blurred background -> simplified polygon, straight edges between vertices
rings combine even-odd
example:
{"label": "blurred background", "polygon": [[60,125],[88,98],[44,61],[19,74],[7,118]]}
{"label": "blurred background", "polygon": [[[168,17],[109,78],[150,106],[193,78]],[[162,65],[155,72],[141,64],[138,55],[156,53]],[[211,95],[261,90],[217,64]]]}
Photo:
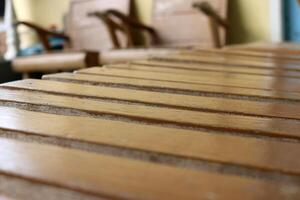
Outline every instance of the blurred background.
{"label": "blurred background", "polygon": [[[271,41],[272,39],[277,41],[281,40],[300,41],[300,27],[299,23],[293,23],[296,19],[300,17],[300,9],[297,4],[297,0],[286,0],[282,1],[276,0],[229,0],[228,7],[228,20],[231,26],[231,28],[228,33],[227,40],[229,44],[254,42],[255,41]],[[69,8],[70,0],[13,0],[18,20],[24,20],[34,22],[45,27],[55,26],[59,29],[63,29],[63,17],[67,12]],[[141,21],[147,24],[151,24],[152,0],[134,0],[135,11]],[[23,31],[22,36],[22,47],[25,47],[34,42],[34,33],[26,32]],[[287,34],[283,37],[284,29]],[[279,30],[279,26],[282,26],[282,30]],[[286,21],[284,28],[283,21]]]}
{"label": "blurred background", "polygon": [[[38,54],[43,52],[43,47],[34,30],[25,26],[21,26],[16,29],[12,25],[17,21],[23,21],[30,22],[46,29],[60,33],[65,33],[67,25],[66,20],[66,16],[70,11],[70,7],[72,0],[0,0],[0,56],[2,59],[2,64],[0,64],[0,82],[4,82],[10,80],[15,80],[17,75],[11,71],[10,61],[14,59],[18,56]],[[300,19],[300,8],[296,0],[229,0],[225,2],[227,6],[226,19],[229,25],[226,36],[226,45],[250,43],[259,41],[272,42],[300,42],[300,24],[298,19]],[[153,19],[153,13],[155,9],[154,2],[159,2],[156,0],[132,0],[131,11],[136,19],[145,24],[156,28]],[[170,3],[183,2],[179,0],[163,0],[164,3]],[[206,0],[211,4],[221,2],[226,0]],[[53,40],[52,43],[60,45],[61,40]]]}

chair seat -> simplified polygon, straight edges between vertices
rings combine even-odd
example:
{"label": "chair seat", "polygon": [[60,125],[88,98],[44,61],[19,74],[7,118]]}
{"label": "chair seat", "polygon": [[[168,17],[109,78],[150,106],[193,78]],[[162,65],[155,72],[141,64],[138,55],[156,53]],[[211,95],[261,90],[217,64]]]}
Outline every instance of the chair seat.
{"label": "chair seat", "polygon": [[87,54],[83,52],[59,52],[57,53],[51,53],[33,56],[23,57],[18,58],[13,61],[12,66],[14,71],[17,72],[23,73],[40,72],[50,72],[54,71],[63,70],[65,71],[79,69],[87,67],[85,62],[86,60]]}
{"label": "chair seat", "polygon": [[88,67],[97,66],[105,64],[133,61],[134,60],[146,59],[154,55],[163,55],[174,52],[174,53],[178,50],[164,49],[124,49],[120,50],[113,50],[99,53],[97,52],[74,52],[70,51],[45,54],[18,58],[13,61],[12,66],[14,71],[22,73],[41,72],[45,73],[49,72],[62,71],[67,71],[80,69]]}

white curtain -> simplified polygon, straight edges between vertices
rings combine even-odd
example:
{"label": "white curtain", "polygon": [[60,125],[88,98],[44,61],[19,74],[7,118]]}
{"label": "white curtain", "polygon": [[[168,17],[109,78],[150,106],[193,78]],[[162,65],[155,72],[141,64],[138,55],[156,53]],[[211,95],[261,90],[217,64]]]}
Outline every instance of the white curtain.
{"label": "white curtain", "polygon": [[5,11],[4,22],[6,31],[6,35],[7,39],[6,38],[7,47],[7,51],[4,56],[5,59],[10,60],[16,57],[19,50],[19,41],[18,37],[14,24],[16,21],[16,17],[13,4],[13,0],[5,0]]}

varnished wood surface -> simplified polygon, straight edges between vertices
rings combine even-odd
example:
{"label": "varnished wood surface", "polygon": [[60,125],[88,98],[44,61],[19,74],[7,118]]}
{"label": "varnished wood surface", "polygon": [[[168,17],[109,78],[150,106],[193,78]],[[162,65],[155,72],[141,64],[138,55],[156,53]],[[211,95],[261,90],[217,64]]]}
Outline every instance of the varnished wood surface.
{"label": "varnished wood surface", "polygon": [[98,85],[105,85],[113,87],[119,87],[124,88],[128,87],[141,90],[148,90],[153,91],[157,90],[166,93],[176,93],[192,95],[211,95],[209,96],[220,95],[226,98],[232,98],[233,96],[236,98],[241,98],[245,97],[253,99],[266,100],[287,100],[300,101],[300,95],[297,93],[289,92],[275,91],[260,89],[230,87],[217,85],[184,83],[178,82],[169,81],[153,80],[145,78],[112,76],[86,74],[76,73],[78,74],[64,73],[59,74],[49,75],[44,76],[43,79],[53,80],[57,80],[67,82],[74,82],[83,84]]}
{"label": "varnished wood surface", "polygon": [[267,74],[273,71],[273,69],[263,68],[258,68],[241,66],[237,66],[229,65],[230,66],[206,63],[182,63],[178,62],[166,61],[155,60],[149,59],[151,60],[140,60],[129,63],[132,65],[147,66],[154,68],[153,69],[159,68],[158,69],[165,67],[165,68],[176,69],[194,70],[198,71],[203,70],[213,71],[234,72],[238,73],[255,74],[263,74],[261,75]]}
{"label": "varnished wood surface", "polygon": [[195,50],[197,53],[208,52],[216,54],[230,55],[235,56],[241,56],[246,58],[244,59],[263,59],[268,61],[269,60],[283,60],[287,62],[294,61],[298,61],[300,60],[300,56],[298,55],[294,55],[282,54],[274,52],[253,51],[248,50],[244,49],[245,50],[240,49],[237,49],[225,48],[220,50],[212,49],[195,49]]}
{"label": "varnished wood surface", "polygon": [[241,78],[240,75],[232,74],[227,75],[225,74],[218,76],[209,76],[205,75],[201,76],[196,76],[192,75],[193,72],[190,72],[191,74],[168,74],[157,72],[151,72],[137,71],[125,69],[115,69],[95,67],[76,71],[79,73],[91,74],[117,77],[138,78],[142,79],[166,81],[180,83],[185,83],[199,85],[203,84],[210,85],[214,85],[231,87],[242,88],[256,89],[273,90],[279,91],[298,92],[300,91],[300,80],[295,78],[284,78],[280,79],[269,77],[259,77],[255,78],[249,75],[249,78]]}
{"label": "varnished wood surface", "polygon": [[208,49],[209,50],[204,49],[203,50],[189,51],[181,51],[180,53],[181,55],[194,56],[198,56],[203,57],[203,56],[211,58],[214,57],[219,57],[228,59],[239,60],[256,61],[268,63],[272,63],[291,64],[299,64],[300,60],[300,57],[296,55],[292,56],[280,56],[280,54],[274,54],[270,53],[264,54],[262,51],[262,54],[256,52],[246,51],[245,52],[241,51],[235,51],[225,50],[227,51],[222,50]]}
{"label": "varnished wood surface", "polygon": [[224,199],[237,199],[241,198],[246,199],[273,199],[292,198],[297,199],[300,195],[293,185],[281,183],[254,180],[237,177],[210,173],[200,172],[146,163],[90,153],[37,144],[18,142],[12,140],[0,139],[0,171],[10,175],[15,175],[27,178],[34,182],[43,183],[49,185],[58,185],[67,189],[85,193],[100,197],[116,199],[205,199],[212,195]]}
{"label": "varnished wood surface", "polygon": [[299,56],[300,51],[299,46],[295,47],[295,46],[291,48],[292,47],[281,47],[279,48],[275,46],[261,45],[251,45],[249,46],[245,46],[241,47],[233,48],[234,50],[245,51],[261,52],[265,53],[278,54],[289,56]]}
{"label": "varnished wood surface", "polygon": [[[204,160],[212,162],[227,164],[233,164],[241,167],[245,166],[257,170],[261,169],[286,174],[292,174],[300,176],[300,163],[298,159],[293,159],[300,153],[299,145],[291,143],[285,142],[244,137],[239,136],[212,134],[201,131],[181,130],[170,128],[157,127],[149,125],[142,125],[108,120],[92,119],[74,116],[68,116],[49,114],[44,114],[11,108],[0,107],[0,111],[7,114],[4,116],[0,116],[0,130],[14,131],[26,136],[42,136],[52,138],[56,138],[73,141],[80,141],[82,146],[98,145],[100,149],[103,146],[108,146],[120,149],[118,155],[122,157],[122,150],[127,149],[138,152],[142,152],[152,158],[155,152],[156,157],[162,157],[169,155],[177,157],[178,161],[168,165],[176,165],[183,160],[193,163],[190,159],[195,160]],[[16,117],[19,123],[7,123],[15,121]],[[134,159],[144,159],[145,156],[141,156]],[[124,157],[130,157],[130,152],[128,153]],[[153,160],[150,159],[149,162],[161,162]],[[32,139],[39,143],[39,139]],[[286,152],[289,152],[289,157],[286,156]],[[98,148],[93,148],[96,153]]]}
{"label": "varnished wood surface", "polygon": [[211,57],[195,55],[179,55],[173,54],[175,55],[162,56],[158,56],[154,57],[155,60],[168,61],[187,63],[209,63],[225,65],[246,66],[251,67],[270,68],[268,69],[280,68],[290,70],[295,70],[299,71],[300,69],[299,65],[294,63],[283,63],[276,61],[278,62],[265,62],[253,60],[241,59],[232,59],[224,57]]}
{"label": "varnished wood surface", "polygon": [[235,45],[229,46],[226,48],[225,49],[230,51],[232,50],[237,51],[252,52],[262,54],[260,53],[267,54],[272,54],[279,57],[299,57],[300,49],[298,44],[296,43],[264,43],[258,42],[260,43],[252,43],[245,45]]}
{"label": "varnished wood surface", "polygon": [[300,121],[275,119],[271,118],[261,118],[246,116],[238,116],[226,114],[203,112],[156,107],[108,102],[97,101],[72,97],[47,94],[40,94],[36,96],[34,92],[26,91],[14,91],[5,89],[1,89],[0,98],[0,102],[6,102],[23,104],[24,103],[31,105],[40,106],[39,110],[42,111],[51,106],[58,108],[66,108],[85,112],[91,115],[97,115],[100,119],[104,115],[113,116],[117,121],[120,117],[125,120],[129,120],[133,122],[138,122],[158,124],[162,125],[167,124],[176,125],[181,127],[202,128],[225,131],[233,131],[245,133],[255,136],[256,135],[265,135],[275,137],[300,139],[300,134],[298,131],[300,128]]}
{"label": "varnished wood surface", "polygon": [[133,90],[134,89],[116,88],[97,86],[93,86],[70,83],[42,80],[27,80],[23,81],[19,81],[5,84],[1,87],[23,90],[22,89],[47,93],[54,94],[66,95],[84,98],[89,98],[101,100],[114,100],[134,103],[145,104],[149,106],[156,106],[186,110],[204,111],[230,113],[240,115],[248,115],[266,117],[270,117],[294,119],[300,120],[299,111],[300,113],[300,109],[299,107],[300,103],[290,104],[275,102],[261,102],[233,99],[227,99],[215,97],[197,96],[191,96],[179,94],[172,94],[157,92]]}
{"label": "varnished wood surface", "polygon": [[41,200],[33,194],[43,194],[44,200],[95,199],[274,199],[300,199],[300,163],[298,157],[300,149],[300,119],[299,115],[300,93],[300,80],[296,55],[280,57],[273,53],[255,53],[248,58],[244,55],[200,50],[182,50],[181,55],[160,56],[164,59],[153,59],[86,69],[71,73],[63,73],[44,76],[42,81],[30,79],[0,85],[0,195],[22,200]]}
{"label": "varnished wood surface", "polygon": [[270,76],[278,78],[284,78],[282,77],[291,78],[300,78],[300,71],[277,70],[267,69],[259,69],[243,67],[238,67],[230,66],[230,67],[219,65],[209,65],[191,64],[177,63],[175,64],[171,62],[150,61],[144,60],[146,61],[139,61],[134,63],[126,64],[110,65],[109,68],[126,68],[135,70],[146,71],[159,72],[181,74],[189,74],[197,76],[205,75],[210,76],[227,76],[229,77],[233,75],[239,76],[239,78],[252,78],[257,79],[261,78],[262,79],[266,76]]}

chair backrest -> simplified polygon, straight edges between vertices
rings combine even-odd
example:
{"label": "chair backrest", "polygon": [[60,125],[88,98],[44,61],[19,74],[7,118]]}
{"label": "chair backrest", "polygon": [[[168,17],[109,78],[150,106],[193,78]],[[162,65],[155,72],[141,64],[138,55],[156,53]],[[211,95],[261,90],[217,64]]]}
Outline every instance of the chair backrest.
{"label": "chair backrest", "polygon": [[222,43],[221,38],[220,27],[224,28],[227,32],[227,30],[229,27],[227,20],[223,19],[212,7],[208,2],[204,2],[200,3],[194,3],[193,6],[194,8],[200,10],[198,11],[206,15],[209,19],[211,32],[212,38],[214,43],[213,43],[215,48],[222,48],[223,44],[224,45],[226,44]]}
{"label": "chair backrest", "polygon": [[72,0],[71,2],[70,11],[67,17],[67,31],[72,41],[72,49],[81,50],[88,50],[92,51],[107,50],[113,48],[108,31],[104,24],[99,20],[95,18],[88,16],[88,13],[98,11],[104,11],[110,9],[114,9],[128,15],[130,14],[130,7],[131,0]]}
{"label": "chair backrest", "polygon": [[[108,10],[104,12],[96,12],[88,14],[92,17],[96,17],[104,23],[105,23],[108,30],[110,34],[112,43],[114,44],[115,49],[125,48],[122,45],[121,47],[122,40],[126,39],[125,49],[126,48],[130,48],[137,47],[136,42],[136,35],[134,35],[134,31],[140,31],[140,33],[145,33],[140,35],[142,37],[143,35],[143,44],[138,47],[148,47],[152,45],[157,44],[158,40],[156,32],[153,28],[146,25],[135,19],[130,16],[125,15],[117,10]],[[122,35],[124,37],[118,37]]]}
{"label": "chair backrest", "polygon": [[[211,33],[208,19],[205,15],[194,9],[192,5],[196,2],[202,2],[206,1],[219,13],[221,17],[226,18],[227,14],[227,4],[228,0],[162,0],[153,0],[152,25],[156,30],[159,35],[161,41],[163,45],[174,46],[184,46],[197,45],[205,47],[213,47],[213,41]],[[225,30],[221,34],[221,42],[225,44]]]}

